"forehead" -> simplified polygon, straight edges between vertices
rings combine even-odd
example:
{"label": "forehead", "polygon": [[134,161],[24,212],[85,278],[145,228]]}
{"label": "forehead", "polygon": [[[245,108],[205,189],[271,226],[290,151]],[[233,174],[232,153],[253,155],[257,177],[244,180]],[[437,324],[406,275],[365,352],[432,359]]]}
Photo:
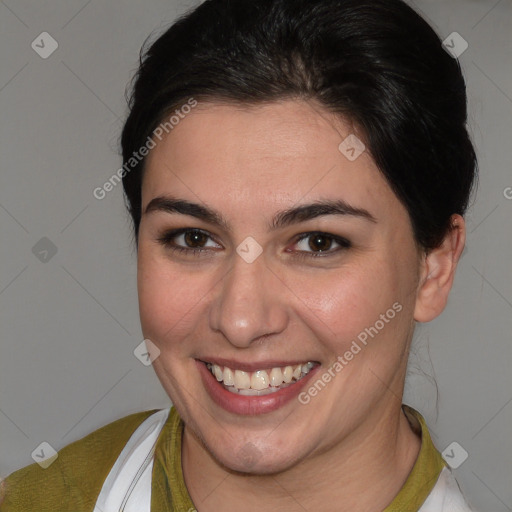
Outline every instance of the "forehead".
{"label": "forehead", "polygon": [[351,203],[370,205],[374,208],[391,208],[398,201],[367,151],[363,151],[355,160],[352,155],[361,147],[355,147],[352,153],[345,151],[357,141],[357,130],[350,124],[312,103],[288,100],[283,102],[252,106],[243,106],[227,104],[200,104],[182,119],[156,146],[147,157],[142,195],[143,207],[155,196],[167,193],[205,202],[236,211],[237,206],[247,209],[252,202],[259,210],[285,203],[294,203],[302,199],[341,198]]}

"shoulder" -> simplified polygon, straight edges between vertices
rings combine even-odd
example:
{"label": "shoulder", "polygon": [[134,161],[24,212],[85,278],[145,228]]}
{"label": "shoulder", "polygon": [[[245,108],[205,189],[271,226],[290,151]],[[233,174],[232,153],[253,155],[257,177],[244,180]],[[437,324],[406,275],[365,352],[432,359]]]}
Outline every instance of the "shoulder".
{"label": "shoulder", "polygon": [[428,497],[418,512],[475,512],[466,501],[454,476],[449,468],[445,467],[441,472],[435,485]]}
{"label": "shoulder", "polygon": [[421,438],[421,447],[416,461],[404,485],[400,491],[386,511],[409,510],[415,510],[419,512],[473,512],[465,499],[451,470],[434,444],[430,436],[426,422],[419,412],[404,404],[403,410],[412,428]]}
{"label": "shoulder", "polygon": [[3,483],[2,489],[3,501],[0,497],[0,512],[36,511],[41,512],[49,511],[76,512],[92,510],[103,483],[116,459],[131,436],[144,420],[157,410],[151,410],[130,415],[107,425],[79,440],[61,449],[55,461],[45,469],[35,463],[10,474]]}

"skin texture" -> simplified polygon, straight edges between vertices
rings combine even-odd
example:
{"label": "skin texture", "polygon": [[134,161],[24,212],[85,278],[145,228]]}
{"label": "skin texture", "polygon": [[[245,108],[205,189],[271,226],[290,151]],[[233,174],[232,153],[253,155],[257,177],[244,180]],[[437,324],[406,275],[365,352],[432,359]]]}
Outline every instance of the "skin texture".
{"label": "skin texture", "polygon": [[[429,321],[443,311],[464,242],[464,220],[454,215],[453,227],[442,246],[426,255],[415,243],[408,214],[377,168],[367,150],[351,163],[337,147],[355,128],[311,102],[289,100],[254,107],[201,103],[152,150],[147,159],[142,191],[142,218],[139,231],[138,264],[139,303],[143,333],[162,351],[152,366],[185,422],[182,463],[187,487],[198,510],[259,510],[263,507],[289,511],[319,508],[323,510],[383,510],[400,490],[416,459],[421,444],[400,409],[409,347],[416,321]],[[295,399],[271,413],[249,416],[229,413],[214,403],[204,389],[195,360],[218,356],[242,362],[285,361],[318,361],[321,375],[348,349],[360,333],[374,324],[397,302],[403,307],[307,406]],[[284,209],[323,199],[341,199],[354,207],[367,210],[376,221],[349,215],[327,215],[272,231],[268,227],[276,213]],[[159,211],[143,213],[150,200],[164,194],[214,208],[226,221],[230,230],[184,215]],[[204,252],[197,254],[174,252],[157,240],[167,231],[179,228],[201,229],[209,234],[202,242]],[[336,243],[316,258],[307,238],[297,243],[297,234],[320,231],[349,239],[351,246],[340,250]],[[246,263],[235,250],[247,236],[254,238],[264,251],[253,263]],[[174,244],[187,247],[183,236],[174,238]]]}

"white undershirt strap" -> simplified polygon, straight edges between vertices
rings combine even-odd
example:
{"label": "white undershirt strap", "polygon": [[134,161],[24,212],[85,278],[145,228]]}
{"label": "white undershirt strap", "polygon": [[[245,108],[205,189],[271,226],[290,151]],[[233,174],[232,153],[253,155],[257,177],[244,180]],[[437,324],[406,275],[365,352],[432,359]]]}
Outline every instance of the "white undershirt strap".
{"label": "white undershirt strap", "polygon": [[99,495],[93,512],[150,512],[151,504],[151,489],[153,457],[158,437],[169,415],[170,408],[158,411],[147,418],[134,432],[120,454],[107,477]]}

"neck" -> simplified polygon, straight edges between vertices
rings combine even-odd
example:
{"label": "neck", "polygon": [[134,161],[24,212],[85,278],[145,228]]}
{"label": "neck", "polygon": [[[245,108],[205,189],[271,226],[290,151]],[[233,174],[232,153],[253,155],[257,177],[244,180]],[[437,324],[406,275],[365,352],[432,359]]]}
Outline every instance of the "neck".
{"label": "neck", "polygon": [[395,497],[405,482],[418,456],[421,440],[412,430],[399,404],[386,404],[374,411],[356,431],[323,453],[307,458],[289,470],[275,475],[249,475],[231,472],[216,461],[186,426],[183,438],[182,463],[185,482],[198,512],[226,511],[260,512],[262,508],[288,512],[312,510],[321,505],[321,509],[326,511],[347,512],[357,510],[383,510]]}

